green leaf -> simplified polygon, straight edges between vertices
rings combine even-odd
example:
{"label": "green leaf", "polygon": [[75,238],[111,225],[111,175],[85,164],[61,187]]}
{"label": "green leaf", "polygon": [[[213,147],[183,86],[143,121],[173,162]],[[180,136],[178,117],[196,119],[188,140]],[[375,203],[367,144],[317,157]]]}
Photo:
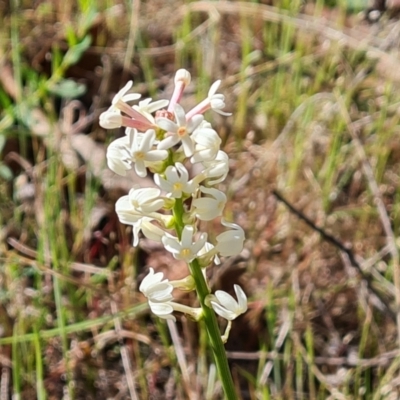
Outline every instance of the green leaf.
{"label": "green leaf", "polygon": [[12,115],[9,113],[8,113],[4,115],[4,116],[0,121],[0,132],[2,132],[0,135],[0,151],[2,150],[5,142],[5,134],[4,136],[5,131],[9,129],[13,124],[14,123],[14,119]]}
{"label": "green leaf", "polygon": [[91,43],[91,38],[88,34],[88,36],[85,36],[83,40],[79,43],[69,48],[64,57],[63,62],[64,67],[76,64],[80,59],[86,50],[90,47]]}
{"label": "green leaf", "polygon": [[62,98],[69,99],[76,98],[84,94],[86,90],[86,86],[82,84],[76,82],[70,79],[63,79],[58,82],[51,85],[48,89],[51,93],[56,95]]}
{"label": "green leaf", "polygon": [[68,45],[71,48],[77,45],[78,39],[76,34],[72,26],[70,25],[68,25],[65,31],[66,33],[66,37]]}
{"label": "green leaf", "polygon": [[91,4],[86,6],[85,5],[85,9],[81,11],[81,14],[78,22],[79,22],[78,36],[82,37],[84,35],[92,28],[98,15],[99,15],[97,10],[93,4]]}
{"label": "green leaf", "polygon": [[12,171],[11,171],[9,167],[3,164],[0,164],[0,177],[8,181],[12,179],[13,177]]}
{"label": "green leaf", "polygon": [[2,151],[6,142],[6,139],[4,135],[0,135],[0,152]]}

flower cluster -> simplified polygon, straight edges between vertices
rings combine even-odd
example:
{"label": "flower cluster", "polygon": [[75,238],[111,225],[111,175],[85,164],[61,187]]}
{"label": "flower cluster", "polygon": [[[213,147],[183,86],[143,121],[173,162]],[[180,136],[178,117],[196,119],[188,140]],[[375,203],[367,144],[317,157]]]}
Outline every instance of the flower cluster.
{"label": "flower cluster", "polygon": [[[125,127],[125,135],[111,143],[107,151],[107,162],[110,169],[121,176],[133,167],[138,177],[145,177],[151,172],[156,187],[149,188],[133,187],[127,195],[120,198],[116,204],[116,211],[121,222],[133,226],[133,245],[138,246],[140,235],[160,243],[178,260],[183,260],[189,265],[195,261],[202,270],[212,262],[219,264],[220,258],[239,254],[243,250],[244,233],[241,227],[222,218],[221,223],[227,230],[217,236],[214,243],[209,243],[207,233],[198,229],[199,221],[208,221],[222,217],[227,198],[216,186],[226,178],[229,168],[229,156],[220,149],[221,139],[203,115],[209,109],[223,115],[231,115],[223,111],[226,98],[217,92],[221,81],[215,82],[210,88],[207,98],[186,113],[180,102],[184,90],[190,83],[191,77],[188,71],[181,69],[175,75],[175,88],[170,101],[146,99],[135,105],[129,103],[140,99],[140,94],[130,93],[132,82],[128,82],[115,96],[109,109],[100,115],[100,125],[107,129]],[[147,298],[152,312],[163,319],[174,319],[173,311],[183,312],[198,320],[202,315],[202,310],[181,305],[173,301],[173,289],[195,290],[192,276],[184,280],[171,282],[164,278],[162,273],[155,273],[151,268],[149,273],[143,280],[139,289]],[[208,296],[207,303],[217,314],[229,321],[223,340],[227,339],[231,321],[247,310],[247,300],[242,288],[234,286],[238,302],[227,293],[220,291]]]}

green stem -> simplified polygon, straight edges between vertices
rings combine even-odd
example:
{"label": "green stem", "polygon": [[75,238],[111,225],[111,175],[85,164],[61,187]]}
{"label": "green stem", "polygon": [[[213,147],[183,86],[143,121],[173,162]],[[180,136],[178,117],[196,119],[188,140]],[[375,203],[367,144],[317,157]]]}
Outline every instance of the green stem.
{"label": "green stem", "polygon": [[[227,358],[216,316],[213,310],[206,303],[206,297],[210,294],[210,290],[208,286],[198,259],[194,259],[189,265],[190,272],[195,282],[196,290],[203,312],[203,317],[208,335],[210,345],[221,381],[224,389],[226,399],[230,400],[234,400],[238,399],[235,389]],[[173,210],[175,219],[175,228],[180,239],[183,228],[184,228],[183,217],[184,211],[182,199],[177,199]]]}

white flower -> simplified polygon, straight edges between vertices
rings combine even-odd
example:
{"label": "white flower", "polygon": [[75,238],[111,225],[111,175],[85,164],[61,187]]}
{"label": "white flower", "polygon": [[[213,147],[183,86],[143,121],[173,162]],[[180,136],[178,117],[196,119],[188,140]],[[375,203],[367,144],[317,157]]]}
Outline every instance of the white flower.
{"label": "white flower", "polygon": [[131,88],[134,82],[130,81],[114,96],[112,101],[112,105],[104,112],[100,115],[99,120],[100,126],[106,129],[114,129],[122,126],[124,118],[121,114],[121,109],[125,109],[131,107],[126,104],[126,102],[136,100],[142,96],[140,94],[134,93],[126,94]]}
{"label": "white flower", "polygon": [[139,288],[140,291],[147,297],[149,305],[153,313],[161,318],[175,320],[175,317],[171,315],[172,311],[174,310],[173,306],[169,302],[174,299],[172,295],[173,287],[169,282],[168,279],[163,279],[164,275],[160,272],[158,273],[154,273],[154,269],[150,267],[150,272],[143,280]]}
{"label": "white flower", "polygon": [[119,111],[117,110],[110,109],[100,114],[99,119],[99,125],[105,129],[115,129],[121,127],[123,123],[123,118]]}
{"label": "white flower", "polygon": [[211,161],[215,159],[220,149],[221,139],[215,130],[211,128],[210,123],[203,121],[202,125],[193,132],[192,137],[195,143],[195,150],[193,155],[190,161],[193,163],[204,161]]}
{"label": "white flower", "polygon": [[193,181],[188,182],[189,176],[187,169],[180,163],[176,163],[176,166],[170,166],[166,169],[165,174],[165,179],[158,174],[155,175],[154,178],[155,183],[163,190],[168,193],[171,197],[176,198],[181,198],[183,193],[187,193],[188,194],[193,193],[197,189],[197,185]]}
{"label": "white flower", "polygon": [[174,78],[174,82],[176,86],[177,85],[181,82],[183,82],[184,85],[187,86],[190,84],[191,80],[191,75],[188,70],[183,69],[179,69],[176,73]]}
{"label": "white flower", "polygon": [[[100,126],[106,129],[115,129],[123,126],[137,129],[141,131],[145,131],[155,127],[154,122],[154,118],[148,119],[143,115],[133,108],[127,104],[123,103],[123,106],[119,104],[121,110],[114,109],[111,107],[100,115],[99,120]],[[126,115],[121,114],[122,110]]]}
{"label": "white flower", "polygon": [[158,220],[162,220],[161,214],[155,214],[156,211],[163,207],[164,203],[164,199],[160,197],[161,191],[155,188],[132,188],[128,195],[123,196],[117,200],[115,207],[117,213],[120,221],[122,223],[130,225],[135,225],[142,217],[157,218]]}
{"label": "white flower", "polygon": [[163,279],[164,275],[161,272],[155,273],[153,268],[150,268],[149,274],[144,278],[139,287],[139,290],[150,300],[156,302],[164,302],[169,301],[173,299],[172,292],[174,287],[169,283],[168,279]]}
{"label": "white flower", "polygon": [[204,261],[207,266],[212,260],[217,265],[221,264],[221,262],[218,256],[215,251],[215,246],[209,242],[206,242],[203,248],[199,251],[198,256],[200,258]]}
{"label": "white flower", "polygon": [[135,129],[129,129],[129,141],[131,144],[130,154],[132,162],[135,162],[135,171],[139,177],[145,177],[147,174],[146,162],[150,163],[164,160],[168,156],[168,152],[165,150],[159,150],[153,149],[155,138],[155,131],[152,129],[147,130],[143,135],[139,135]]}
{"label": "white flower", "polygon": [[178,104],[179,103],[183,93],[184,89],[189,85],[191,80],[191,76],[189,72],[184,69],[180,69],[176,72],[174,80],[175,87],[168,107],[168,112],[172,112],[175,108],[176,104]]}
{"label": "white flower", "polygon": [[203,193],[210,195],[211,196],[198,198],[193,200],[192,203],[196,217],[203,221],[210,221],[216,217],[221,216],[227,200],[226,195],[222,192],[214,188],[207,188],[203,186],[200,186],[200,191]]}
{"label": "white flower", "polygon": [[154,314],[163,319],[169,319],[175,321],[176,321],[176,318],[172,315],[171,314],[174,310],[174,308],[170,302],[160,303],[154,302],[150,300],[148,302],[151,310]]}
{"label": "white flower", "polygon": [[221,337],[222,341],[225,343],[228,339],[232,324],[232,321],[242,314],[247,311],[247,297],[246,295],[239,285],[234,285],[234,288],[238,301],[237,301],[229,294],[223,291],[219,290],[215,292],[215,295],[210,295],[207,300],[216,313],[220,316],[228,320],[225,332]]}
{"label": "white flower", "polygon": [[145,237],[159,243],[162,243],[162,238],[165,234],[165,231],[153,223],[150,222],[150,219],[146,218],[141,219],[144,220],[141,225],[141,228],[143,233]]}
{"label": "white flower", "polygon": [[225,107],[225,96],[221,94],[216,93],[220,85],[221,81],[217,79],[217,81],[213,83],[209,90],[207,98],[205,99],[187,113],[187,119],[189,120],[196,115],[202,114],[210,108],[216,112],[222,115],[228,116],[232,114],[225,112],[221,110]]}
{"label": "white flower", "polygon": [[[212,161],[207,161],[203,162],[205,169],[202,173],[204,177],[207,181],[208,185],[214,185],[219,183],[223,181],[226,177],[229,171],[229,159],[227,154],[222,151],[218,151],[216,158]],[[216,179],[210,179],[214,177]]]}
{"label": "white flower", "polygon": [[183,260],[189,263],[196,257],[198,253],[203,247],[206,242],[207,238],[207,233],[202,233],[198,239],[193,242],[194,228],[186,224],[182,233],[181,242],[179,239],[167,234],[162,238],[162,241],[166,250],[172,253],[174,257],[179,260]]}
{"label": "white flower", "polygon": [[141,96],[140,94],[134,93],[127,94],[127,93],[131,88],[133,85],[133,81],[128,81],[126,85],[115,95],[112,101],[112,107],[117,107],[118,104],[122,102],[125,103],[129,101],[138,100]]}
{"label": "white flower", "polygon": [[152,240],[157,242],[162,243],[162,238],[165,234],[165,231],[156,225],[152,223],[153,219],[148,217],[143,217],[133,224],[133,246],[136,247],[139,242],[139,235],[141,230],[145,237]]}
{"label": "white flower", "polygon": [[229,294],[223,291],[219,290],[215,292],[215,298],[210,302],[215,312],[222,317],[230,321],[234,320],[236,318],[247,311],[247,297],[246,295],[240,286],[235,284],[234,288],[238,301],[237,301]]}
{"label": "white flower", "polygon": [[145,216],[162,208],[164,204],[164,199],[160,197],[161,191],[156,188],[132,188],[129,193],[129,200],[133,208],[138,211],[142,213],[142,216]]}
{"label": "white flower", "polygon": [[138,176],[143,177],[147,176],[147,171],[146,167],[152,163],[163,160],[168,156],[168,152],[165,150],[152,149],[155,141],[155,131],[152,129],[147,130],[144,134],[139,133],[135,128],[128,128],[124,137],[117,139],[110,144],[107,150],[107,162],[110,169],[114,172],[125,177],[127,170],[131,169],[131,164],[135,162],[135,170]]}
{"label": "white flower", "polygon": [[173,299],[172,292],[174,288],[173,282],[179,287],[182,283],[183,280],[171,282],[167,279],[163,279],[163,273],[154,273],[153,268],[150,268],[150,272],[143,280],[139,288],[139,289],[145,296],[148,300],[149,305],[152,312],[159,317],[165,319],[170,319],[176,321],[175,317],[170,314],[174,311],[178,311],[190,315],[193,319],[198,320],[202,317],[202,308],[193,308],[171,301]]}
{"label": "white flower", "polygon": [[130,200],[128,194],[118,199],[115,205],[115,209],[119,219],[121,223],[129,225],[133,225],[139,221],[143,217],[142,213],[134,208]]}
{"label": "white flower", "polygon": [[230,256],[234,256],[239,255],[243,248],[243,243],[245,238],[243,229],[238,225],[233,223],[229,223],[223,219],[221,221],[222,225],[233,229],[219,234],[216,238],[217,243],[216,248],[220,255],[225,257]]}
{"label": "white flower", "polygon": [[178,104],[176,104],[174,110],[176,121],[176,123],[166,118],[161,117],[156,119],[157,125],[169,133],[158,145],[158,149],[165,150],[170,148],[181,142],[186,157],[190,157],[193,153],[194,149],[194,144],[190,136],[191,133],[199,126],[203,119],[202,115],[195,116],[187,122],[185,113],[182,107]]}
{"label": "white flower", "polygon": [[154,122],[154,117],[153,119],[152,113],[156,111],[166,107],[169,103],[169,101],[165,99],[163,99],[156,101],[152,102],[152,98],[149,98],[142,101],[140,101],[138,105],[134,105],[133,108],[134,109],[142,114],[150,121]]}
{"label": "white flower", "polygon": [[124,137],[114,141],[108,146],[106,155],[108,167],[114,172],[122,176],[126,176],[126,171],[131,169],[131,159],[128,147],[129,143],[126,137]]}
{"label": "white flower", "polygon": [[222,115],[226,116],[230,116],[232,114],[222,111],[222,108],[225,108],[225,96],[221,94],[216,94],[221,82],[221,80],[218,80],[212,84],[208,93],[208,99],[210,103],[211,108],[216,112]]}
{"label": "white flower", "polygon": [[[144,131],[153,127],[154,127],[154,118],[148,113],[144,113],[140,112],[140,107],[135,106],[131,106],[126,102],[139,99],[142,95],[134,93],[126,94],[132,86],[132,81],[129,81],[116,95],[112,100],[112,104],[109,109],[102,113],[99,118],[100,127],[101,126],[106,129],[114,129],[123,126],[134,128]],[[146,117],[150,115],[150,119]]]}

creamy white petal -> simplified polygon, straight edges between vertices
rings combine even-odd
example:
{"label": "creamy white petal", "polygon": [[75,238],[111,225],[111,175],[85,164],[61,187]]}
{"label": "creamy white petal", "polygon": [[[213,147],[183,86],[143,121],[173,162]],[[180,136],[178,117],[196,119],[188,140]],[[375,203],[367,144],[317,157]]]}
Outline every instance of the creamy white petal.
{"label": "creamy white petal", "polygon": [[175,86],[179,81],[183,81],[185,85],[186,86],[190,84],[191,80],[191,75],[188,70],[183,69],[179,69],[176,73],[174,79]]}
{"label": "creamy white petal", "polygon": [[186,126],[186,115],[184,110],[183,107],[178,104],[176,104],[174,110],[175,115],[177,123],[178,126],[183,127],[181,126]]}
{"label": "creamy white petal", "polygon": [[221,80],[216,80],[211,86],[209,90],[208,95],[209,98],[213,96],[214,96],[218,89],[221,83]]}
{"label": "creamy white petal", "polygon": [[122,126],[122,117],[120,113],[118,112],[108,110],[100,114],[99,121],[100,126],[104,128],[105,129],[114,129],[118,128]]}
{"label": "creamy white petal", "polygon": [[194,145],[193,141],[190,136],[187,135],[183,137],[182,136],[181,140],[184,152],[186,157],[191,157],[194,151]]}
{"label": "creamy white petal", "polygon": [[222,223],[224,226],[232,228],[231,230],[223,232],[216,237],[217,244],[216,247],[218,251],[221,256],[233,256],[238,255],[242,251],[245,238],[244,232],[242,228],[237,224],[229,223],[222,218]]}
{"label": "creamy white petal", "polygon": [[139,289],[150,301],[157,302],[162,302],[169,301],[173,299],[172,293],[173,287],[166,278],[163,280],[164,275],[160,272],[158,273],[154,273],[154,269],[150,267],[149,273],[143,280],[140,284]]}
{"label": "creamy white petal", "polygon": [[220,305],[219,303],[215,302],[212,301],[211,303],[212,307],[217,314],[224,318],[228,320],[232,320],[236,318],[236,314],[229,310],[228,310]]}
{"label": "creamy white petal", "polygon": [[186,225],[183,230],[181,242],[179,239],[167,234],[162,238],[162,241],[166,250],[172,253],[174,257],[179,260],[183,260],[189,263],[195,258],[196,258],[199,252],[203,247],[207,239],[207,233],[202,233],[196,241],[193,237],[194,229],[192,226]]}
{"label": "creamy white petal", "polygon": [[179,143],[180,139],[177,135],[166,136],[158,145],[157,148],[160,150],[165,150],[169,149]]}
{"label": "creamy white petal", "polygon": [[156,303],[149,301],[149,305],[152,312],[159,317],[165,319],[169,319],[175,321],[176,321],[176,318],[170,313],[172,313],[174,309],[173,308],[170,304],[166,303]]}
{"label": "creamy white petal", "polygon": [[227,200],[226,195],[222,192],[214,188],[207,188],[201,185],[200,187],[201,192],[210,195],[210,197],[203,197],[193,200],[192,204],[194,208],[194,212],[196,217],[204,221],[209,221],[219,216],[221,216]]}
{"label": "creamy white petal", "polygon": [[234,287],[235,292],[238,299],[239,307],[240,310],[242,310],[242,314],[243,313],[247,311],[247,297],[243,290],[239,285],[235,284]]}
{"label": "creamy white petal", "polygon": [[210,302],[213,308],[217,314],[228,320],[232,320],[247,311],[247,298],[244,292],[239,285],[234,285],[234,289],[239,301],[239,302],[234,299],[231,295],[226,292],[219,290],[215,292],[215,300]]}
{"label": "creamy white petal", "polygon": [[183,230],[181,239],[181,243],[182,247],[188,248],[189,247],[192,245],[193,234],[194,232],[194,228],[191,226],[186,225]]}
{"label": "creamy white petal", "polygon": [[161,117],[156,119],[156,124],[162,129],[168,132],[176,133],[178,129],[178,125],[172,121],[166,118]]}

